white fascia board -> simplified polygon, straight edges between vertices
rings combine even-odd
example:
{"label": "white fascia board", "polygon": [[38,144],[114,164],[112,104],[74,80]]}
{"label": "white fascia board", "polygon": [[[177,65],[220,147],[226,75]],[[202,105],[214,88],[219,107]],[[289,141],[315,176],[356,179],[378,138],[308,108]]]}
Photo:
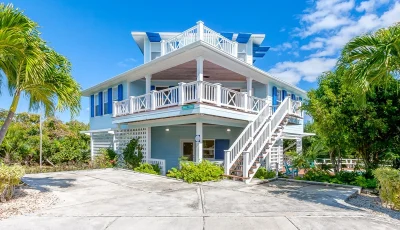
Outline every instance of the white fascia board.
{"label": "white fascia board", "polygon": [[105,129],[101,129],[93,130],[80,131],[81,134],[89,134],[93,133],[106,132],[113,132],[113,129],[109,128]]}
{"label": "white fascia board", "polygon": [[283,86],[306,98],[306,91],[303,90],[293,85],[273,76],[266,72],[254,66],[240,60],[225,52],[214,47],[203,41],[198,41],[191,44],[139,66],[114,77],[94,86],[93,86],[81,92],[83,96],[89,96],[112,85],[114,85],[127,80],[133,81],[142,78],[147,74],[153,74],[165,70],[194,59],[199,56],[203,56],[207,60],[245,76],[251,77],[255,80],[264,84],[273,83],[278,86]]}

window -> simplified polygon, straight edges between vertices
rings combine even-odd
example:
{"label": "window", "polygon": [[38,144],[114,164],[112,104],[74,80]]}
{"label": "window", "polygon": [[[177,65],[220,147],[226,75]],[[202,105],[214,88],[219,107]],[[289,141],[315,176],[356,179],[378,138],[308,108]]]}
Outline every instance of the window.
{"label": "window", "polygon": [[100,112],[99,109],[99,95],[97,94],[95,94],[95,116],[99,116],[100,115],[99,112]]}
{"label": "window", "polygon": [[208,159],[215,159],[215,140],[203,140],[203,158]]}
{"label": "window", "polygon": [[155,90],[158,91],[163,90],[168,88],[170,87],[162,86],[155,86]]}
{"label": "window", "polygon": [[118,101],[118,89],[119,88],[115,87],[113,88],[112,89],[112,97],[113,101]]}
{"label": "window", "polygon": [[278,103],[281,103],[283,100],[282,101],[283,95],[282,96],[283,93],[281,89],[277,89],[277,99]]}
{"label": "window", "polygon": [[109,92],[105,91],[103,93],[103,114],[108,114],[108,93]]}

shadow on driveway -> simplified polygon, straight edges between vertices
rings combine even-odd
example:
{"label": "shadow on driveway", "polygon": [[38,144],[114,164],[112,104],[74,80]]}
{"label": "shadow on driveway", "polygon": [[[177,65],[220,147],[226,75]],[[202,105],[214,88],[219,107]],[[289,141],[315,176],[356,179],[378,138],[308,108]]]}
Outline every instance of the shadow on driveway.
{"label": "shadow on driveway", "polygon": [[50,190],[52,188],[65,188],[73,186],[72,182],[76,180],[74,179],[61,179],[50,177],[37,178],[33,177],[24,177],[23,176],[22,181],[30,186],[35,188],[42,192],[46,192]]}

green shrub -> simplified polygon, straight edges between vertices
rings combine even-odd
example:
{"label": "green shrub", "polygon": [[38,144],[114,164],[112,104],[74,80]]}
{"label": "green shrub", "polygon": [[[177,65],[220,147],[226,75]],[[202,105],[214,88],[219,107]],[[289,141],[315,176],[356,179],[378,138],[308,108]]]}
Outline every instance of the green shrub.
{"label": "green shrub", "polygon": [[323,182],[330,182],[332,176],[327,171],[314,168],[306,172],[303,177],[304,180],[314,181]]}
{"label": "green shrub", "polygon": [[377,187],[377,183],[376,179],[368,179],[364,176],[362,175],[360,175],[356,177],[354,182],[350,182],[350,184],[356,185],[365,188],[375,188]]}
{"label": "green shrub", "polygon": [[380,168],[376,169],[373,173],[378,182],[379,194],[382,201],[384,203],[394,209],[400,210],[400,170],[398,170],[391,168],[383,167],[385,168]]}
{"label": "green shrub", "polygon": [[266,168],[264,168],[260,167],[257,171],[255,175],[254,176],[254,177],[262,180],[267,179],[274,178],[276,176],[276,172],[274,171],[267,171]]}
{"label": "green shrub", "polygon": [[39,165],[27,166],[23,166],[24,169],[26,174],[32,174],[41,173],[54,172],[67,171],[86,170],[95,168],[97,168],[87,163],[82,163],[78,162],[73,164],[64,163],[53,166],[43,165],[41,169]]}
{"label": "green shrub", "polygon": [[221,179],[224,171],[222,167],[204,159],[201,163],[197,164],[193,162],[189,161],[184,161],[180,162],[181,170],[174,168],[168,171],[167,176],[179,179],[182,179],[188,183],[197,182],[213,181],[217,181]]}
{"label": "green shrub", "polygon": [[140,165],[138,167],[134,168],[134,171],[146,173],[158,175],[162,174],[161,173],[161,171],[158,165],[152,165],[148,163],[140,163]]}
{"label": "green shrub", "polygon": [[95,158],[93,163],[95,167],[100,168],[110,168],[115,166],[117,161],[117,154],[111,149],[100,149],[100,154],[98,154]]}
{"label": "green shrub", "polygon": [[142,151],[143,147],[139,144],[139,138],[135,138],[131,140],[124,149],[122,153],[124,158],[125,163],[128,168],[133,169],[139,166],[142,161],[143,157],[143,155]]}
{"label": "green shrub", "polygon": [[3,164],[0,164],[0,201],[3,202],[12,198],[14,191],[15,186],[19,184],[21,180],[21,179],[25,173],[23,168],[22,167],[17,165],[13,166],[7,166]]}

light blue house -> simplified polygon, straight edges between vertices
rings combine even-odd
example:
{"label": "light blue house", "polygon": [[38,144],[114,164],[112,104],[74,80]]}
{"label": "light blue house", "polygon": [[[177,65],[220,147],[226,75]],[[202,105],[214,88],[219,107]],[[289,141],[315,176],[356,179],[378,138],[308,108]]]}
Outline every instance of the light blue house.
{"label": "light blue house", "polygon": [[303,133],[303,114],[299,109],[302,99],[307,94],[303,90],[269,74],[253,65],[257,58],[262,58],[270,47],[262,46],[265,34],[235,33],[218,33],[207,27],[200,21],[193,27],[181,33],[161,32],[132,32],[132,36],[144,55],[144,64],[93,86],[83,91],[83,95],[89,98],[91,107],[90,128],[87,132],[91,135],[92,158],[102,148],[112,147],[118,151],[125,147],[126,143],[134,137],[139,137],[144,149],[145,161],[159,164],[165,171],[179,164],[178,160],[182,155],[196,162],[205,159],[223,164],[227,175],[249,181],[263,161],[268,167],[273,168],[282,163],[283,155],[283,138],[296,139],[300,152]]}

